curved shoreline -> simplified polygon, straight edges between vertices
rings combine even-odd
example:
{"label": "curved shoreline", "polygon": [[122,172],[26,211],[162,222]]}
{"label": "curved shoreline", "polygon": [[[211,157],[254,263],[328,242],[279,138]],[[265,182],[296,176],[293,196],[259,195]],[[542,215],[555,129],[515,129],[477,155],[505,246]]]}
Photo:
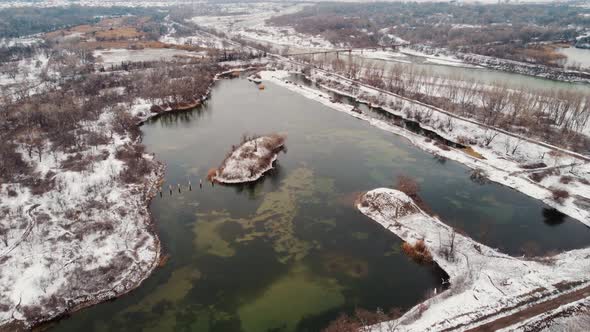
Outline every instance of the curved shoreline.
{"label": "curved shoreline", "polygon": [[[352,105],[332,101],[328,94],[316,88],[312,88],[286,82],[284,77],[279,77],[282,73],[269,71],[261,73],[264,80],[270,81],[310,99],[317,101],[334,110],[345,113],[356,118],[366,121],[374,127],[396,134],[409,140],[413,145],[426,152],[449,159],[453,160],[471,169],[483,168],[488,174],[489,180],[508,187],[540,201],[550,206],[590,227],[590,212],[577,207],[572,203],[564,206],[550,199],[551,193],[549,189],[525,177],[521,177],[509,170],[513,167],[512,162],[498,163],[498,158],[493,156],[493,151],[481,150],[488,157],[493,159],[482,160],[453,149],[446,151],[428,142],[426,137],[414,133],[404,128],[393,125],[365,114],[355,112]],[[426,129],[431,130],[448,140],[455,141],[448,133],[443,133],[427,125]],[[405,118],[401,112],[396,112],[388,108],[383,108],[388,112]],[[466,121],[467,125],[475,128],[477,124],[472,121]],[[427,107],[419,102],[406,101],[421,107]],[[360,102],[368,103],[352,95],[349,96]],[[348,95],[347,93],[336,90],[338,94]],[[542,144],[541,148],[550,149]],[[447,116],[444,112],[440,116]],[[533,141],[529,144],[538,144]],[[455,119],[459,121],[464,119]]]}
{"label": "curved shoreline", "polygon": [[[165,169],[165,164],[154,160],[157,165],[154,174],[156,175],[155,180],[151,182],[146,196],[145,205],[148,214],[148,218],[144,221],[149,234],[153,236],[154,241],[157,245],[155,258],[147,270],[136,280],[131,285],[126,284],[122,291],[117,291],[115,288],[94,294],[94,298],[83,301],[77,304],[61,313],[54,316],[31,324],[30,328],[39,328],[43,331],[45,325],[49,326],[78,312],[104,302],[122,297],[128,294],[142,285],[144,281],[148,279],[159,265],[162,259],[162,247],[160,239],[156,229],[156,225],[155,220],[149,207],[151,201],[157,194],[158,190],[161,186],[164,177]],[[2,331],[2,326],[0,326],[0,331]],[[28,330],[28,328],[22,330]]]}
{"label": "curved shoreline", "polygon": [[405,331],[446,330],[466,329],[497,321],[550,301],[563,301],[572,294],[590,286],[590,279],[584,272],[590,265],[590,248],[567,251],[552,257],[552,261],[509,256],[457,232],[437,217],[431,216],[420,209],[410,197],[400,191],[386,188],[378,188],[369,191],[360,198],[355,207],[373,221],[411,245],[420,242],[425,245],[434,260],[450,277],[450,287],[417,304],[396,321],[379,323],[370,328],[371,332],[393,324]]}
{"label": "curved shoreline", "polygon": [[[152,177],[141,192],[135,195],[142,195],[143,204],[142,208],[145,212],[146,218],[141,221],[154,244],[153,252],[154,256],[149,266],[138,268],[134,265],[127,271],[125,276],[113,287],[101,290],[94,293],[67,299],[66,307],[58,311],[53,308],[40,314],[40,318],[28,319],[12,319],[0,324],[0,331],[25,331],[35,328],[46,329],[56,322],[89,307],[124,296],[139,287],[148,278],[161,263],[162,257],[162,245],[157,231],[156,222],[149,207],[151,201],[157,194],[164,180],[166,164],[155,159],[151,153],[151,157],[143,157],[152,164],[153,169],[148,177]],[[164,114],[187,111],[199,106],[209,97],[215,82],[225,75],[237,71],[241,72],[250,68],[237,68],[216,74],[214,78],[209,85],[205,94],[189,105],[179,105],[174,108],[168,107],[160,112],[153,112],[140,116],[137,124],[138,128],[145,122],[151,119],[156,118]],[[141,135],[139,139],[133,142],[132,146],[141,143]]]}

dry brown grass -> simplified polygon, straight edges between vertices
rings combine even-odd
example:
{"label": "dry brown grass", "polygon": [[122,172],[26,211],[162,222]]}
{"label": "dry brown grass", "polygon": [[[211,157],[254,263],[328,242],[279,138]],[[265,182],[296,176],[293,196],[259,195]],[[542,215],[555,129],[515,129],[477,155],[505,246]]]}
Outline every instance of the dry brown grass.
{"label": "dry brown grass", "polygon": [[207,180],[211,182],[214,182],[214,178],[216,177],[218,170],[217,168],[212,168],[208,170],[207,175]]}
{"label": "dry brown grass", "polygon": [[473,149],[473,148],[469,146],[464,148],[463,147],[462,151],[471,156],[478,159],[482,159],[482,160],[486,159],[485,157]]}
{"label": "dry brown grass", "polygon": [[95,26],[91,25],[80,25],[71,28],[67,30],[73,32],[86,33],[91,33],[99,30],[100,29]]}
{"label": "dry brown grass", "polygon": [[538,45],[536,46],[522,49],[519,53],[520,53],[527,57],[527,58],[531,58],[545,63],[550,63],[557,64],[561,60],[566,58],[566,56],[560,53],[556,50],[558,47],[551,45]]}
{"label": "dry brown grass", "polygon": [[405,241],[402,245],[402,251],[411,258],[415,261],[419,263],[425,263],[427,264],[433,262],[432,256],[425,244],[423,240],[419,240],[413,245]]}
{"label": "dry brown grass", "polygon": [[120,27],[122,28],[117,28],[95,32],[95,36],[97,40],[104,40],[108,41],[113,40],[129,39],[134,38],[140,38],[144,36],[144,33],[139,31],[134,27]]}

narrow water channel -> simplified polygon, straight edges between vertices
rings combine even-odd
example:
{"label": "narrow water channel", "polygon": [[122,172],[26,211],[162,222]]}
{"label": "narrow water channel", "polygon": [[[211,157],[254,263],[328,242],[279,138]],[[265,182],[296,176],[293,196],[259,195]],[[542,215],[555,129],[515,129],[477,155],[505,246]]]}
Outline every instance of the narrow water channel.
{"label": "narrow water channel", "polygon": [[[478,240],[514,255],[531,251],[540,254],[590,245],[590,230],[577,221],[549,209],[541,203],[505,187],[493,184],[482,185],[470,182],[466,167],[451,161],[441,162],[398,137],[272,84],[261,90],[245,79],[218,81],[207,104],[190,112],[164,115],[142,126],[146,148],[167,164],[163,197],[154,197],[151,208],[165,250],[170,256],[168,263],[128,296],[84,310],[56,324],[54,331],[318,331],[341,312],[350,312],[357,306],[371,310],[414,306],[431,288],[440,287],[445,275],[438,267],[417,265],[400,252],[401,241],[353,208],[354,197],[360,192],[384,186],[392,187],[400,174],[412,176],[419,182],[423,199],[442,218]],[[232,144],[237,144],[244,133],[270,133],[275,131],[288,133],[287,151],[280,155],[275,169],[256,184],[233,186],[198,184],[209,168],[219,164]],[[172,195],[166,190],[170,184],[174,187]],[[176,184],[184,184],[181,193],[176,188]],[[192,191],[187,190],[188,181],[192,182]]]}

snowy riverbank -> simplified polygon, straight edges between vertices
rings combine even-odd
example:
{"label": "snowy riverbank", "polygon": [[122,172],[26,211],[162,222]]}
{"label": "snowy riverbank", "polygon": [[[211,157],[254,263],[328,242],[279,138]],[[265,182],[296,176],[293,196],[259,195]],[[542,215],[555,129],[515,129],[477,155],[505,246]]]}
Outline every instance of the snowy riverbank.
{"label": "snowy riverbank", "polygon": [[[5,183],[0,186],[2,221],[2,244],[0,248],[0,326],[13,330],[27,329],[42,322],[124,294],[135,288],[152,273],[158,264],[160,256],[160,242],[154,230],[148,204],[158,190],[163,174],[163,166],[149,154],[137,149],[140,141],[127,135],[115,133],[104,143],[76,153],[52,152],[50,147],[38,156],[26,160],[45,182],[31,187],[18,183]],[[86,130],[111,132],[115,113],[105,112],[96,122],[85,124]],[[137,175],[123,159],[132,154],[140,160],[146,175]],[[24,150],[23,157],[29,157]]]}
{"label": "snowy riverbank", "polygon": [[[489,180],[505,185],[534,198],[541,200],[548,205],[590,226],[590,208],[586,205],[590,200],[590,187],[584,179],[590,178],[590,165],[586,160],[578,158],[574,152],[571,156],[564,150],[535,142],[518,136],[511,135],[482,126],[473,121],[450,115],[446,112],[421,103],[390,94],[362,85],[356,86],[354,94],[339,88],[338,92],[370,104],[369,99],[381,99],[384,111],[405,118],[407,113],[420,114],[422,119],[420,124],[423,128],[437,133],[442,137],[454,142],[466,140],[472,142],[470,151],[440,145],[427,137],[416,134],[385,119],[378,119],[366,114],[353,111],[353,106],[332,101],[329,93],[323,91],[289,82],[289,71],[262,71],[261,75],[263,79],[287,88],[306,97],[317,101],[329,107],[366,121],[377,127],[394,133],[404,137],[420,148],[437,156],[457,161],[473,169],[478,169],[484,172]],[[340,76],[317,72],[310,77],[314,80],[321,78],[324,85],[331,80],[343,85],[352,85]],[[554,190],[568,190],[568,197],[559,202],[553,198]],[[524,170],[523,165],[543,162],[548,166]],[[531,174],[545,171],[544,177],[537,182],[531,179]],[[563,176],[574,180],[564,184]]]}
{"label": "snowy riverbank", "polygon": [[18,150],[40,181],[32,184],[4,183],[0,185],[0,316],[0,330],[25,330],[42,323],[104,301],[118,297],[136,288],[148,277],[160,262],[160,244],[149,209],[149,201],[159,190],[164,174],[164,165],[144,151],[138,131],[134,126],[162,113],[194,108],[207,98],[216,79],[234,70],[216,75],[203,96],[196,97],[193,102],[181,103],[161,102],[162,107],[152,107],[154,103],[137,98],[133,105],[121,104],[111,110],[104,110],[98,120],[81,123],[77,139],[81,141],[92,140],[92,144],[71,152],[64,152],[45,141],[39,150],[32,153],[22,146]]}
{"label": "snowy riverbank", "polygon": [[522,62],[477,54],[471,53],[453,52],[446,49],[433,48],[425,46],[416,45],[411,48],[403,48],[399,51],[404,54],[425,58],[427,62],[444,65],[453,66],[479,68],[486,68],[513,73],[549,79],[559,81],[569,82],[590,83],[590,73],[582,71],[570,70],[562,68]]}
{"label": "snowy riverbank", "polygon": [[363,213],[410,244],[423,241],[435,261],[450,277],[450,288],[416,306],[396,321],[386,322],[373,326],[372,331],[389,331],[390,326],[396,326],[401,331],[438,331],[446,329],[466,328],[502,317],[531,306],[540,301],[552,299],[564,293],[585,287],[590,284],[590,249],[572,250],[544,260],[527,260],[508,256],[458,233],[438,219],[428,215],[418,208],[408,196],[401,192],[392,189],[380,188],[368,192],[360,198],[357,208]]}

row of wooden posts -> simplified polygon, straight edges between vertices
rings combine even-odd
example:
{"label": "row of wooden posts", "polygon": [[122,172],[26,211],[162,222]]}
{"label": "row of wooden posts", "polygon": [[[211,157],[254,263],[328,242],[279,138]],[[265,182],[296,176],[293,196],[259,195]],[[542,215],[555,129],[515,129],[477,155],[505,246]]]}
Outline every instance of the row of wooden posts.
{"label": "row of wooden posts", "polygon": [[[173,191],[173,185],[169,185],[168,187],[169,191],[169,195],[172,195]],[[181,193],[182,191],[182,186],[181,184],[177,184],[176,188],[177,186],[178,193]],[[190,180],[188,180],[188,190],[191,191],[192,191],[192,184]],[[203,188],[203,184],[202,179],[199,179],[199,188],[201,189]],[[163,191],[164,190],[160,189],[160,197],[163,197]]]}

